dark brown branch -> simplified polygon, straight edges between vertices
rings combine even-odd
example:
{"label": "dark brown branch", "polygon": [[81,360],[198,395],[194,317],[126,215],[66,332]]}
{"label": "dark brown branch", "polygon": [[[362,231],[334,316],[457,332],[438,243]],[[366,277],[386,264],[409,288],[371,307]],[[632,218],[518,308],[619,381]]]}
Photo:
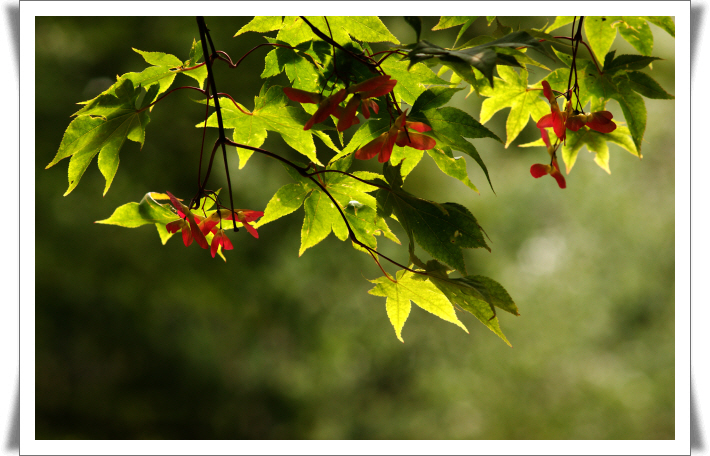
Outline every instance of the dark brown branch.
{"label": "dark brown branch", "polygon": [[[208,48],[206,38],[209,42],[209,46],[214,52],[215,48],[203,17],[198,15],[197,21],[201,38],[201,42],[208,72],[208,78],[213,95],[218,93],[211,63],[211,57],[212,53],[208,52]],[[225,165],[225,170],[227,177],[230,202],[230,207],[232,211],[234,210],[230,176],[227,161],[226,149],[224,140],[226,139],[221,110],[219,103],[219,97],[215,96],[214,99],[219,131],[219,139],[218,143],[222,145],[223,154]],[[234,232],[238,230],[233,216],[233,222]],[[200,196],[203,192],[204,186],[199,189]],[[214,153],[214,149],[210,161],[210,169]],[[209,170],[207,175],[209,177]]]}

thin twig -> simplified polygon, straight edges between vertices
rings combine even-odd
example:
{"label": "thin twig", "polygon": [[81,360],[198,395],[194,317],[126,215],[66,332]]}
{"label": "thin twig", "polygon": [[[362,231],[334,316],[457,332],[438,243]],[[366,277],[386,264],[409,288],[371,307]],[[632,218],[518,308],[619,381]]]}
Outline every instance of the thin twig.
{"label": "thin twig", "polygon": [[[208,76],[212,93],[216,94],[218,93],[211,63],[211,57],[212,53],[208,52],[206,38],[209,42],[209,46],[214,52],[215,48],[203,17],[198,15],[197,19],[205,60],[207,64]],[[234,211],[232,191],[226,154],[226,149],[224,141],[226,137],[223,122],[219,101],[219,96],[214,98],[219,130],[219,142],[222,146],[223,155],[225,164],[225,170],[227,178],[230,201],[230,209]],[[233,222],[234,232],[239,231],[233,216]],[[200,190],[200,194],[204,191],[204,186]],[[213,161],[211,157],[210,163]],[[214,155],[214,149],[212,155]]]}

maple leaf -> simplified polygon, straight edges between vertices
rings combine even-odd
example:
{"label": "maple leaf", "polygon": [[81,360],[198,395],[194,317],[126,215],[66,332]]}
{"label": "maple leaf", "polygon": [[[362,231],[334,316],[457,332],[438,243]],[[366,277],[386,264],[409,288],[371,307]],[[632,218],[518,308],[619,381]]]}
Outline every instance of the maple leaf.
{"label": "maple leaf", "polygon": [[401,189],[402,181],[400,169],[401,165],[395,167],[385,163],[384,175],[390,185],[390,189],[380,189],[376,193],[378,208],[386,217],[393,214],[405,230],[410,240],[410,252],[414,252],[414,241],[433,257],[449,265],[465,274],[466,270],[462,252],[462,248],[484,248],[490,251],[485,241],[483,231],[473,215],[465,207],[455,203],[446,203],[440,204],[417,197]]}
{"label": "maple leaf", "polygon": [[65,132],[56,156],[45,168],[50,168],[64,158],[71,157],[68,172],[69,187],[64,195],[68,195],[77,185],[94,157],[98,154],[98,166],[106,181],[104,196],[108,190],[119,166],[119,152],[126,139],[137,142],[142,146],[145,138],[145,129],[149,121],[148,111],[139,109],[148,105],[157,94],[158,86],[149,91],[140,107],[135,107],[141,92],[140,88],[134,88],[132,81],[126,79],[111,93],[105,93],[93,100],[76,113],[78,117],[71,122]]}
{"label": "maple leaf", "polygon": [[[311,116],[300,108],[288,105],[288,98],[284,95],[282,87],[278,86],[267,87],[265,84],[259,96],[255,97],[255,109],[251,112],[241,105],[236,106],[228,99],[220,103],[223,121],[225,129],[234,129],[233,138],[235,142],[259,148],[265,140],[269,130],[278,133],[290,147],[303,154],[311,161],[322,166],[317,157],[312,133],[302,129]],[[238,148],[241,170],[254,151]],[[216,112],[208,118],[207,127],[218,127]],[[204,127],[204,122],[200,122],[195,126],[199,128]]]}
{"label": "maple leaf", "polygon": [[520,133],[527,124],[531,116],[535,122],[549,112],[549,106],[542,99],[539,91],[528,89],[528,73],[526,69],[522,68],[519,75],[510,67],[499,67],[499,73],[502,77],[493,89],[485,86],[481,91],[481,95],[487,97],[482,104],[480,115],[480,120],[483,125],[498,111],[506,107],[511,107],[506,123],[506,131],[507,139],[505,145],[506,149]]}
{"label": "maple leaf", "polygon": [[[347,175],[335,172],[327,172],[320,174],[323,186],[337,202],[338,207],[322,189],[309,178],[305,178],[290,168],[285,167],[296,183],[288,184],[280,188],[268,203],[261,221],[254,226],[257,228],[293,212],[303,205],[305,214],[301,232],[301,245],[299,249],[299,256],[323,240],[332,232],[341,240],[348,240],[349,234],[346,225],[338,208],[342,211],[352,230],[359,241],[374,249],[378,245],[375,236],[382,235],[399,244],[399,241],[387,225],[383,217],[376,212],[376,199],[368,194],[378,188]],[[352,162],[353,156],[329,164],[326,170],[343,171],[347,170]],[[369,172],[354,172],[353,175],[361,179],[370,181],[383,177],[378,174]],[[352,244],[358,249],[363,249],[356,244]]]}
{"label": "maple leaf", "polygon": [[444,294],[434,284],[427,280],[415,280],[412,272],[402,270],[397,272],[395,282],[385,276],[369,281],[377,285],[368,292],[376,296],[386,297],[386,308],[389,319],[393,325],[398,339],[403,342],[401,332],[411,310],[411,302],[446,321],[456,324],[468,333],[467,329],[457,316],[454,307]]}

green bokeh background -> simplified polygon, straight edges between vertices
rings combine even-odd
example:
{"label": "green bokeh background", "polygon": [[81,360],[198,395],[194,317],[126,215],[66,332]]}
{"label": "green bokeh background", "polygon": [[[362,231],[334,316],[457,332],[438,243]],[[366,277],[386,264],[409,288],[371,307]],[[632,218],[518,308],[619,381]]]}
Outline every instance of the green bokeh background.
{"label": "green bokeh background", "polygon": [[[469,172],[481,195],[442,174],[427,155],[405,183],[405,189],[435,201],[455,201],[468,206],[490,236],[492,251],[466,251],[465,257],[470,273],[490,276],[504,285],[518,305],[521,317],[498,313],[512,350],[468,313],[460,316],[470,334],[414,306],[399,343],[388,320],[384,299],[366,294],[380,271],[370,258],[331,236],[298,258],[302,210],[262,227],[258,241],[243,230],[231,236],[235,247],[224,262],[193,245],[186,249],[177,237],[162,247],[154,226],[129,229],[92,223],[108,217],[117,207],[154,190],[193,195],[201,130],[194,128],[204,114],[191,92],[172,95],[154,109],[144,148],[127,141],[112,189],[102,198],[104,181],[94,162],[75,191],[65,198],[67,160],[46,171],[79,100],[91,99],[124,72],[141,71],[147,64],[130,48],[171,53],[185,60],[197,30],[194,18],[118,17],[36,18],[36,439],[674,439],[674,358],[674,101],[646,100],[648,119],[642,161],[611,144],[611,176],[602,171],[584,148],[563,191],[550,178],[532,179],[528,167],[547,158],[544,148],[517,148],[539,137],[532,122],[508,149],[488,138],[473,142],[489,168],[496,195],[490,190],[480,169],[469,159]],[[280,164],[255,155],[241,172],[232,151],[231,168],[236,206],[260,209],[289,178]],[[217,87],[250,108],[260,87],[265,49],[259,49],[234,71],[216,63]],[[264,39],[256,33],[232,37],[250,18],[207,17],[214,43],[236,59]],[[675,94],[674,39],[652,25],[655,40],[652,76]],[[412,43],[415,34],[400,17],[383,18],[399,41]],[[451,103],[477,117],[482,100],[463,91]],[[424,38],[449,47],[459,28],[425,33]],[[538,27],[555,18],[506,18],[504,25]],[[265,148],[297,159],[276,134],[270,133]],[[382,251],[406,262],[406,248],[381,239]],[[504,138],[507,109],[486,125]],[[491,32],[481,18],[463,38]],[[619,36],[611,49],[634,52]],[[624,119],[617,102],[608,104],[616,119]],[[333,155],[316,140],[321,161]],[[226,186],[217,166],[213,187]],[[358,168],[377,170],[377,163],[357,163]],[[532,69],[531,84],[547,73]],[[192,85],[191,79],[178,75],[176,84]],[[424,17],[426,31],[437,21]]]}

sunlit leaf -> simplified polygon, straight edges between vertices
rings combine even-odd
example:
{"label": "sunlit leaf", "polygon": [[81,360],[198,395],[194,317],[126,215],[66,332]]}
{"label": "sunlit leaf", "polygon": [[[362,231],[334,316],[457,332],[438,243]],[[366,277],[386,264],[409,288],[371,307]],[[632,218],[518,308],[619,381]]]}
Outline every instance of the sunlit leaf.
{"label": "sunlit leaf", "polygon": [[[283,93],[282,86],[271,86],[262,97],[255,97],[255,109],[249,114],[243,112],[239,109],[228,99],[222,99],[221,103],[223,123],[226,129],[234,129],[235,142],[260,148],[267,136],[267,130],[279,133],[287,144],[310,159],[314,163],[321,164],[316,155],[316,149],[312,137],[312,132],[302,130],[310,116],[301,109],[287,105],[289,100]],[[216,112],[208,118],[207,127],[218,127]],[[251,151],[240,152],[240,169],[251,155]],[[196,127],[202,128],[205,122],[200,122]]]}
{"label": "sunlit leaf", "polygon": [[549,104],[541,98],[541,91],[528,89],[528,72],[524,68],[520,69],[520,74],[516,73],[514,69],[507,67],[499,67],[499,73],[502,77],[493,89],[486,88],[480,92],[483,96],[488,97],[482,104],[480,116],[481,123],[486,123],[496,112],[507,107],[511,107],[506,123],[506,129],[507,139],[505,144],[506,148],[510,145],[528,123],[530,117],[535,121],[539,120],[542,116],[550,112]]}
{"label": "sunlit leaf", "polygon": [[145,136],[145,128],[150,119],[147,110],[140,112],[135,107],[141,89],[134,89],[130,80],[124,80],[121,86],[114,91],[114,95],[102,95],[84,107],[85,113],[98,116],[82,115],[71,121],[65,133],[56,156],[46,168],[50,167],[66,157],[71,157],[68,172],[69,187],[65,193],[65,197],[77,186],[82,176],[95,156],[99,154],[99,168],[106,180],[105,194],[108,190],[116,173],[119,161],[118,155],[122,146],[126,139],[143,144]]}
{"label": "sunlit leaf", "polygon": [[369,281],[377,285],[369,291],[371,295],[387,297],[386,306],[388,316],[394,327],[398,339],[403,342],[401,334],[402,328],[410,312],[411,301],[421,308],[435,315],[444,320],[455,324],[468,333],[468,331],[458,318],[453,306],[446,297],[435,285],[428,281],[412,279],[413,273],[402,270],[396,274],[396,283],[385,277]]}
{"label": "sunlit leaf", "polygon": [[281,16],[257,16],[241,28],[234,36],[235,37],[241,34],[251,31],[264,33],[280,29],[283,21]]}
{"label": "sunlit leaf", "polygon": [[132,202],[118,207],[108,219],[97,221],[94,223],[115,225],[123,227],[133,228],[148,224],[159,224],[163,225],[179,219],[178,215],[169,208],[169,204],[161,204],[156,200],[160,194],[149,192],[142,199],[139,203]]}

